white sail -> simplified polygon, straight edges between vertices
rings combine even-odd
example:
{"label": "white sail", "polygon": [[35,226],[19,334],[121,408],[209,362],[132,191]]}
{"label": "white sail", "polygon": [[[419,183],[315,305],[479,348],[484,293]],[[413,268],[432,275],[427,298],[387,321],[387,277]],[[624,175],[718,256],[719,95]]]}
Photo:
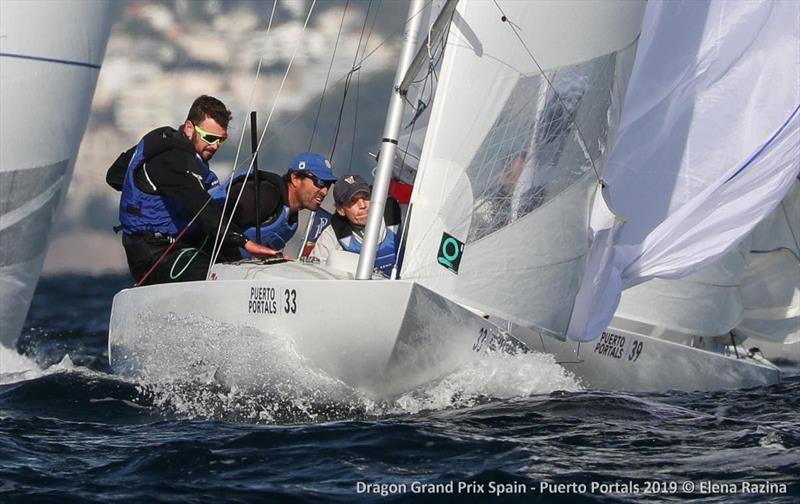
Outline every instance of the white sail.
{"label": "white sail", "polygon": [[577,306],[568,336],[581,341],[597,338],[611,319],[622,290],[654,277],[677,278],[699,270],[722,257],[780,203],[800,169],[800,3],[792,1],[756,2],[710,2],[674,1],[649,3],[617,141],[610,158],[606,178],[610,181],[611,207],[628,220],[610,246],[596,241],[591,254],[606,257],[587,272],[582,288],[597,293]]}
{"label": "white sail", "polygon": [[756,227],[750,241],[751,252],[748,256],[743,280],[740,289],[743,302],[743,320],[736,328],[736,333],[743,336],[785,344],[800,344],[800,181],[795,181],[792,190],[771,215]]}
{"label": "white sail", "polygon": [[[563,334],[580,278],[587,242],[588,205],[597,180],[589,156],[599,170],[617,121],[645,5],[639,2],[555,2],[461,1],[452,22],[414,190],[409,232],[401,275],[468,306],[529,326],[535,326]],[[458,255],[459,267],[447,267],[440,262],[440,246],[445,245],[444,263]],[[445,233],[465,244],[462,253],[445,237]]]}
{"label": "white sail", "polygon": [[697,336],[714,336],[725,334],[734,329],[739,335],[789,343],[800,340],[800,252],[796,237],[800,237],[800,184],[795,183],[794,188],[779,206],[759,224],[744,242],[714,263],[698,271],[678,279],[654,279],[624,290],[615,316],[636,320],[669,330]]}
{"label": "white sail", "polygon": [[736,328],[736,333],[743,336],[789,344],[800,342],[800,262],[797,255],[785,249],[752,255],[748,258],[747,271],[741,290],[744,304],[743,321]]}
{"label": "white sail", "polygon": [[726,334],[740,323],[743,317],[743,306],[740,288],[749,251],[742,248],[735,248],[716,262],[701,270],[679,279],[654,279],[624,290],[615,316],[647,323],[657,327],[695,336],[715,336]]}
{"label": "white sail", "polygon": [[4,1],[0,5],[0,189],[0,344],[12,347],[21,329],[44,261],[50,232],[55,216],[66,193],[88,117],[94,89],[105,50],[115,8],[113,2],[43,0],[35,1]]}
{"label": "white sail", "polygon": [[800,175],[794,182],[791,189],[780,205],[755,228],[752,234],[750,246],[753,252],[766,252],[781,249],[787,249],[800,256]]}

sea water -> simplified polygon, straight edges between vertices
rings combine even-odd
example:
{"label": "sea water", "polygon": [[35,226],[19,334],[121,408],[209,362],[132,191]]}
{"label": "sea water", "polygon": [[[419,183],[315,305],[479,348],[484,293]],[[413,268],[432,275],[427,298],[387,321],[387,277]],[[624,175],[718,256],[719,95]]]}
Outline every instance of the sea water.
{"label": "sea water", "polygon": [[[800,377],[794,369],[782,384],[743,391],[641,394],[588,391],[549,357],[536,354],[494,355],[404,395],[378,401],[307,365],[286,340],[272,338],[269,367],[254,361],[240,381],[260,382],[260,386],[230,385],[231,379],[220,380],[219,369],[180,368],[180,362],[138,381],[112,375],[107,362],[107,332],[111,298],[130,281],[125,277],[58,276],[41,280],[16,353],[0,348],[0,502],[268,502],[439,501],[446,499],[486,502],[678,501],[697,499],[714,502],[797,502],[800,497]],[[259,335],[241,333],[241,345],[251,344]],[[163,339],[169,343],[169,324],[163,325]]]}

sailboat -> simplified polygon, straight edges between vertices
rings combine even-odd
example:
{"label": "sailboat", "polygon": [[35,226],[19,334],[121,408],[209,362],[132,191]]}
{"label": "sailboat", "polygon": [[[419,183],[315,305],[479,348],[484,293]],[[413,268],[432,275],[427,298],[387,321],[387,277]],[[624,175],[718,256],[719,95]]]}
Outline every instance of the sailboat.
{"label": "sailboat", "polygon": [[50,232],[70,182],[80,144],[87,122],[94,90],[116,8],[111,2],[69,1],[3,1],[0,7],[0,156],[0,346],[14,348],[25,319],[45,258]]}
{"label": "sailboat", "polygon": [[[646,9],[644,2],[446,2],[419,49],[416,42],[423,2],[411,1],[406,36],[381,149],[364,245],[360,257],[346,252],[333,253],[325,264],[290,262],[268,264],[253,260],[212,266],[209,281],[139,287],[115,295],[109,331],[109,356],[114,371],[137,378],[172,378],[199,368],[234,387],[262,379],[264,369],[254,369],[251,361],[266,362],[271,348],[282,343],[312,368],[375,397],[393,396],[437,379],[492,352],[525,353],[533,350],[551,354],[588,386],[623,390],[716,389],[770,384],[781,379],[777,367],[750,354],[738,358],[658,337],[648,327],[629,323],[607,329],[610,318],[592,326],[594,314],[607,314],[603,285],[597,281],[610,261],[619,229],[600,227],[607,211],[606,201],[615,186],[609,161],[621,116]],[[436,40],[444,46],[433,103],[430,109],[406,221],[400,267],[389,281],[373,275],[374,249],[395,156],[404,93],[421,68],[434,66]]]}
{"label": "sailboat", "polygon": [[[424,73],[443,34],[434,27],[443,26],[447,35],[420,163],[408,215],[407,237],[399,278],[384,280],[373,277],[374,247],[370,253],[370,234],[382,216],[403,109],[403,96],[394,92],[388,114],[361,258],[345,252],[333,254],[326,264],[245,262],[213,265],[209,281],[139,287],[121,291],[114,298],[109,331],[109,357],[114,371],[139,378],[162,376],[203,358],[228,385],[246,384],[254,374],[238,364],[266,341],[288,340],[293,350],[315,369],[377,398],[401,393],[446,375],[494,348],[525,352],[525,346],[491,320],[492,315],[554,334],[564,334],[588,245],[586,235],[591,197],[599,183],[594,170],[601,166],[618,121],[645,5],[641,2],[586,2],[579,9],[561,2],[446,2],[434,23],[419,30],[425,1],[410,1],[406,36],[395,80],[397,89],[417,76],[416,59]],[[512,213],[515,202],[528,202],[533,196],[508,191],[500,198],[496,190],[507,175],[507,167],[533,144],[542,144],[541,159],[547,158],[551,169],[540,182],[547,196]],[[261,335],[245,350],[236,338],[255,329]],[[503,218],[493,219],[485,212],[489,201],[501,215],[499,204],[508,205]],[[568,114],[562,113],[564,102],[571,106]],[[418,45],[420,32],[429,36]]]}

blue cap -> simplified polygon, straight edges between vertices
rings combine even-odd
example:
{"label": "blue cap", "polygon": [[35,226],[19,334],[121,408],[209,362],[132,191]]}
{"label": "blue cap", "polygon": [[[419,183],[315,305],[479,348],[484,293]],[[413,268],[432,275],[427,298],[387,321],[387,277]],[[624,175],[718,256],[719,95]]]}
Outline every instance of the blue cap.
{"label": "blue cap", "polygon": [[338,178],[332,173],[330,162],[320,154],[311,152],[304,152],[299,154],[293,159],[289,165],[289,172],[309,172],[321,180],[335,182]]}

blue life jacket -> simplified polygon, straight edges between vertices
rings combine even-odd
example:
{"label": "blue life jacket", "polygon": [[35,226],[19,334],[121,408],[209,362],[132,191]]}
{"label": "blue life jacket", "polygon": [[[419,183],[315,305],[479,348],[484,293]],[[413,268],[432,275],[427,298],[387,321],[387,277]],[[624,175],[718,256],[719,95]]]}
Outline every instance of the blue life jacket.
{"label": "blue life jacket", "polygon": [[[176,237],[189,223],[194,217],[186,207],[173,198],[158,194],[147,194],[135,186],[135,171],[147,162],[144,157],[144,140],[141,140],[137,145],[126,171],[120,201],[119,216],[123,231],[129,235],[142,232],[155,233]],[[217,176],[210,170],[208,164],[198,156],[195,157],[200,165],[203,186],[207,190],[218,184]],[[199,229],[199,224],[195,223],[187,232],[187,236],[196,233]]]}
{"label": "blue life jacket", "polygon": [[[385,236],[382,242],[380,243],[376,252],[375,267],[381,271],[385,277],[389,277],[392,269],[396,261],[397,248],[398,246],[397,233],[391,230],[387,227]],[[362,246],[361,242],[357,240],[352,233],[347,237],[338,241],[345,251],[360,253]]]}
{"label": "blue life jacket", "polygon": [[[275,186],[281,195],[282,200],[278,212],[270,216],[259,216],[262,222],[260,228],[261,244],[275,250],[282,250],[298,230],[298,221],[291,211],[286,200],[285,191],[280,190],[284,184],[282,179],[279,175],[269,172],[259,171],[260,179]],[[209,191],[212,197],[222,209],[230,185],[243,181],[246,172],[242,171],[216,187]],[[250,240],[256,242],[256,226],[250,226],[243,230],[244,235]],[[238,194],[238,188],[234,187],[231,191],[231,198],[234,202]],[[249,253],[243,249],[239,249],[244,257],[249,257]]]}
{"label": "blue life jacket", "polygon": [[[400,208],[396,200],[390,197],[387,201],[383,217],[386,235],[377,248],[374,268],[378,269],[387,277],[391,276],[391,271],[396,262],[396,258],[400,240],[398,238],[400,223]],[[337,214],[332,217],[331,226],[340,244],[344,250],[355,253],[360,253],[363,244],[354,236],[352,227],[347,219]]]}

